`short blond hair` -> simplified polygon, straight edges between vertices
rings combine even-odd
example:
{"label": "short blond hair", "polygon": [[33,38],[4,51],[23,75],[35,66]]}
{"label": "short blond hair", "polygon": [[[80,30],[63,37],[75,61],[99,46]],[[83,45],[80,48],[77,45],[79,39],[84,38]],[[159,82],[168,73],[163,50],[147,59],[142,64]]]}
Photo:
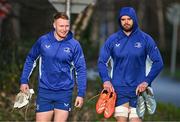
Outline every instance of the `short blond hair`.
{"label": "short blond hair", "polygon": [[53,17],[54,21],[60,18],[62,19],[69,20],[69,18],[65,12],[58,12],[56,13],[55,13]]}

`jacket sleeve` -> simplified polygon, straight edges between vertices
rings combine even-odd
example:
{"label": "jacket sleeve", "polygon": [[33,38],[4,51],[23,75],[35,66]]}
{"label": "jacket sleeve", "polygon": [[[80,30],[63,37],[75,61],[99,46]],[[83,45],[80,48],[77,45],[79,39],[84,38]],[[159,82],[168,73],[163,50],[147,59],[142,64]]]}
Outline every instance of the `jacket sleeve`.
{"label": "jacket sleeve", "polygon": [[38,57],[40,53],[40,40],[38,40],[33,46],[27,56],[26,59],[23,70],[20,81],[22,85],[23,84],[27,84],[29,80],[31,74],[36,65],[36,60]]}
{"label": "jacket sleeve", "polygon": [[108,39],[103,45],[101,48],[98,61],[98,68],[99,74],[102,80],[102,82],[109,81],[111,81],[111,79],[108,73],[108,62],[110,58],[110,39]]}
{"label": "jacket sleeve", "polygon": [[78,92],[78,96],[83,97],[85,96],[87,81],[86,66],[84,55],[81,47],[79,43],[78,43],[75,48],[75,50],[73,60],[74,66],[76,71],[77,81]]}
{"label": "jacket sleeve", "polygon": [[151,85],[151,83],[156,77],[160,72],[162,70],[164,63],[163,65],[163,61],[159,50],[153,39],[149,36],[148,39],[148,41],[146,49],[147,54],[151,60],[152,62],[152,66],[150,71],[146,77],[145,81],[150,85]]}

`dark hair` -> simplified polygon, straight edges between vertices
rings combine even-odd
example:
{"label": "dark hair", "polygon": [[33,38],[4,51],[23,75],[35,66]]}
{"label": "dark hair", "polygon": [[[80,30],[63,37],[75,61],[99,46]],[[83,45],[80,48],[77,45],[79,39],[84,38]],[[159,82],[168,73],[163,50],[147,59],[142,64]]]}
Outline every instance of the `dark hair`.
{"label": "dark hair", "polygon": [[58,12],[54,14],[53,19],[56,20],[60,18],[62,19],[69,20],[69,18],[66,13],[62,12]]}

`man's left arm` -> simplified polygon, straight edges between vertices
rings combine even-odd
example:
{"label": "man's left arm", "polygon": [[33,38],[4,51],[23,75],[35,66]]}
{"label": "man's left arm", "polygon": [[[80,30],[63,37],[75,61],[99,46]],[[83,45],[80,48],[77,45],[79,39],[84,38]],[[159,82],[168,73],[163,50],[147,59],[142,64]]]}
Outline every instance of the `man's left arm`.
{"label": "man's left arm", "polygon": [[151,82],[153,81],[163,68],[164,65],[163,62],[160,52],[158,48],[153,39],[149,36],[148,40],[149,39],[146,50],[147,54],[148,55],[152,62],[152,66],[150,71],[146,77],[145,82],[147,82],[149,86],[150,84],[151,86]]}
{"label": "man's left arm", "polygon": [[138,85],[136,92],[137,95],[139,93],[137,92],[142,92],[146,90],[147,87],[151,85],[152,82],[160,72],[162,70],[164,63],[163,65],[163,61],[159,50],[153,39],[150,36],[146,39],[148,39],[146,47],[146,50],[145,50],[147,54],[151,60],[152,62],[152,66],[150,71],[147,75],[145,79],[142,83]]}
{"label": "man's left arm", "polygon": [[79,43],[78,43],[75,48],[74,57],[74,59],[73,60],[76,72],[77,79],[76,79],[77,81],[78,95],[75,101],[75,106],[77,107],[81,107],[83,104],[83,99],[85,95],[87,82],[86,66],[86,65],[84,56],[83,51]]}

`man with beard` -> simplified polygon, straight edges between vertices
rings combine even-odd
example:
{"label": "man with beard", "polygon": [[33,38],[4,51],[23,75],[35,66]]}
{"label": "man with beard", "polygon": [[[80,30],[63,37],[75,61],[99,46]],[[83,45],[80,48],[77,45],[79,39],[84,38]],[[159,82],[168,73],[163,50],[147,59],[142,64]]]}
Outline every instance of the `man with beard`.
{"label": "man with beard", "polygon": [[[137,101],[137,97],[136,90],[139,93],[145,91],[148,86],[150,86],[155,77],[159,74],[163,67],[163,62],[159,51],[154,41],[151,36],[139,29],[136,14],[134,9],[130,7],[123,7],[120,11],[119,15],[118,20],[120,27],[119,31],[113,34],[108,38],[104,44],[101,49],[100,54],[98,61],[98,67],[99,73],[103,83],[103,87],[109,91],[114,91],[117,93],[117,97],[115,111],[114,115],[118,122],[125,122],[129,120],[132,121],[142,121],[140,117],[138,117],[136,110]],[[148,56],[153,63],[149,73],[146,76],[146,60]],[[112,68],[111,73],[108,73],[108,67],[107,63],[111,58],[111,62]]]}

